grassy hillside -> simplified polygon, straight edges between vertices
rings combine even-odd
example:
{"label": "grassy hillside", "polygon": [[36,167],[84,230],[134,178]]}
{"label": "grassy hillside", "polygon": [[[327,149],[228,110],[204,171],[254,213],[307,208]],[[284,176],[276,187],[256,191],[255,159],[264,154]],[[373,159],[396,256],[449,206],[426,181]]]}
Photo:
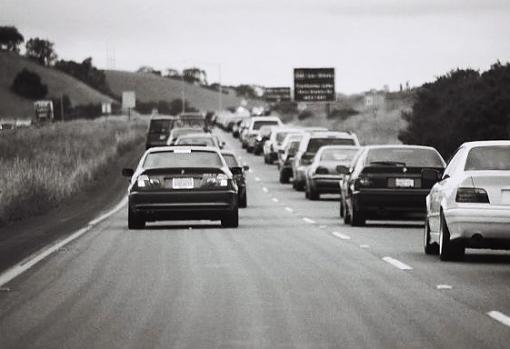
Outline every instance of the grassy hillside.
{"label": "grassy hillside", "polygon": [[[219,97],[217,92],[203,88],[199,86],[177,80],[165,78],[148,73],[137,73],[109,70],[111,71],[105,71],[108,83],[115,95],[121,95],[123,91],[135,91],[137,100],[147,102],[163,100],[169,102],[173,100],[182,98],[182,93],[184,90],[185,99],[194,107],[200,110],[217,110]],[[222,94],[222,103],[224,108],[239,106],[241,99],[235,96]]]}
{"label": "grassy hillside", "polygon": [[111,102],[111,98],[96,91],[80,81],[66,74],[54,69],[41,66],[25,58],[10,52],[0,51],[0,118],[32,118],[33,114],[33,101],[18,96],[10,91],[10,87],[17,73],[24,68],[39,74],[43,83],[48,85],[48,93],[47,97],[57,97],[62,94],[67,94],[70,98],[73,106],[92,103]]}

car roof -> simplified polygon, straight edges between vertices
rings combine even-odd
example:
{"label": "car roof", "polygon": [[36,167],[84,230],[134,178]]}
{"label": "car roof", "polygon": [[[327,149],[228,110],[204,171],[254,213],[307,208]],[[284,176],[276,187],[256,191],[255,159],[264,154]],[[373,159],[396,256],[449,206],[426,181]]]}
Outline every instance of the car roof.
{"label": "car roof", "polygon": [[361,147],[356,145],[326,145],[328,146],[323,146],[318,150],[322,151],[332,149],[341,149],[339,150],[346,149],[361,149]]}
{"label": "car roof", "polygon": [[281,121],[279,117],[273,116],[258,116],[254,117],[251,117],[250,120],[254,122],[257,121],[270,121],[277,120]]}
{"label": "car roof", "polygon": [[309,132],[310,138],[319,138],[323,137],[336,136],[348,138],[355,138],[355,135],[349,132],[341,131],[311,131],[313,132]]}
{"label": "car roof", "polygon": [[198,133],[189,133],[178,137],[181,138],[190,138],[197,137],[210,138],[214,138],[214,135],[213,135],[209,133],[205,133],[205,132],[200,133],[196,132]]}
{"label": "car roof", "polygon": [[471,149],[475,147],[486,146],[509,146],[510,144],[510,140],[491,140],[489,141],[478,141],[466,142],[462,144],[462,147],[467,147],[465,148]]}
{"label": "car roof", "polygon": [[157,116],[151,116],[151,117],[150,121],[157,120],[174,120],[177,118],[174,116],[167,116],[159,115]]}
{"label": "car roof", "polygon": [[429,146],[417,145],[394,144],[386,144],[382,145],[367,145],[363,147],[369,150],[372,149],[384,149],[395,148],[424,149],[430,149],[438,151],[433,147]]}
{"label": "car roof", "polygon": [[182,151],[186,149],[190,149],[192,151],[208,151],[218,153],[220,153],[218,148],[217,147],[207,146],[162,146],[158,147],[154,147],[150,148],[145,152],[149,153],[153,153],[169,151],[176,150]]}

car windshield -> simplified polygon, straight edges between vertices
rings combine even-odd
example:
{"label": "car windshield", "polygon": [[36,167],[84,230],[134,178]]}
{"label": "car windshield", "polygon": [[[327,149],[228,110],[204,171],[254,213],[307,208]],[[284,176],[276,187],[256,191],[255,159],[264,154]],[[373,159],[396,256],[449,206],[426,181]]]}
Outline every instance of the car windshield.
{"label": "car windshield", "polygon": [[349,163],[356,154],[358,150],[357,148],[352,148],[354,149],[328,149],[323,152],[321,156],[321,161],[332,161],[344,163]]}
{"label": "car windshield", "polygon": [[281,131],[276,134],[276,142],[278,145],[282,144],[282,143],[288,134],[292,132],[290,131]]}
{"label": "car windshield", "polygon": [[198,133],[199,129],[193,128],[180,128],[176,129],[173,129],[171,133],[172,137],[177,138],[183,135],[193,133]]}
{"label": "car windshield", "polygon": [[166,134],[169,132],[171,125],[172,120],[151,120],[150,125],[149,132],[151,133]]}
{"label": "car windshield", "polygon": [[332,138],[334,137],[329,138],[325,137],[326,138],[314,138],[310,139],[306,152],[309,153],[316,153],[319,149],[321,147],[327,145],[355,145],[354,139],[350,138]]}
{"label": "car windshield", "polygon": [[443,167],[443,163],[439,154],[432,149],[418,148],[407,148],[397,147],[393,148],[387,147],[379,148],[370,149],[367,156],[367,163],[372,165],[391,166],[425,167]]}
{"label": "car windshield", "polygon": [[269,125],[269,126],[278,125],[278,122],[274,120],[263,120],[261,121],[255,121],[253,125],[253,130],[259,130],[262,126]]}
{"label": "car windshield", "polygon": [[465,167],[465,171],[472,171],[495,170],[506,171],[510,170],[510,146],[484,146],[482,147],[476,147],[471,149],[468,154]]}
{"label": "car windshield", "polygon": [[176,142],[176,144],[181,145],[185,144],[190,145],[199,145],[214,146],[216,145],[214,141],[211,137],[180,137]]}
{"label": "car windshield", "polygon": [[183,148],[182,152],[178,150],[174,151],[170,151],[150,153],[146,156],[143,166],[144,169],[169,168],[196,167],[224,167],[220,157],[217,153],[210,151],[187,150]]}
{"label": "car windshield", "polygon": [[264,126],[260,128],[260,135],[263,136],[269,136],[271,133],[271,126]]}
{"label": "car windshield", "polygon": [[223,154],[223,156],[226,162],[228,167],[239,167],[239,165],[236,158],[233,154]]}

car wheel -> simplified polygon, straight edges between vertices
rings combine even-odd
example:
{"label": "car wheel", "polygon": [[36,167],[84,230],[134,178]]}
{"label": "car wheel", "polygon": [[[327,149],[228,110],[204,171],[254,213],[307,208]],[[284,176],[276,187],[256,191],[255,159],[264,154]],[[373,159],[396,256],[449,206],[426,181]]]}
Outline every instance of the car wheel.
{"label": "car wheel", "polygon": [[298,181],[293,180],[292,186],[294,190],[299,191],[303,191],[304,187],[302,183],[296,182]]}
{"label": "car wheel", "polygon": [[261,150],[258,148],[254,148],[253,152],[255,156],[256,154],[257,156],[261,154]]}
{"label": "car wheel", "polygon": [[344,221],[344,224],[350,224],[351,222],[351,217],[349,209],[347,203],[347,199],[344,204],[343,202],[343,207],[344,213],[343,217]]}
{"label": "car wheel", "polygon": [[309,186],[308,198],[313,201],[319,200],[320,198],[320,194],[315,190],[311,187]]}
{"label": "car wheel", "polygon": [[135,229],[143,229],[145,226],[146,221],[130,209],[128,209],[128,229],[132,230]]}
{"label": "car wheel", "polygon": [[343,218],[344,216],[344,206],[342,198],[340,198],[339,207],[339,212],[340,218]]}
{"label": "car wheel", "polygon": [[430,255],[437,255],[439,252],[439,245],[436,243],[431,243],[430,232],[430,228],[429,223],[427,218],[425,218],[424,227],[424,250],[425,254]]}
{"label": "car wheel", "polygon": [[269,163],[269,159],[267,155],[268,154],[264,154],[264,162],[265,164],[269,164],[270,162]]}
{"label": "car wheel", "polygon": [[288,184],[289,182],[289,177],[283,169],[281,170],[280,171],[279,182],[283,184]]}
{"label": "car wheel", "polygon": [[238,209],[237,207],[233,210],[234,211],[221,219],[221,225],[226,228],[234,228],[238,227],[239,222],[238,213]]}
{"label": "car wheel", "polygon": [[351,226],[363,226],[366,224],[366,220],[365,216],[361,213],[359,209],[353,202],[352,205],[352,209]]}
{"label": "car wheel", "polygon": [[249,153],[253,153],[253,147],[247,146],[246,149],[247,152]]}
{"label": "car wheel", "polygon": [[242,149],[246,149],[247,146],[246,145],[243,141],[241,144]]}
{"label": "car wheel", "polygon": [[440,216],[439,247],[439,254],[440,260],[445,261],[456,260],[461,259],[464,255],[465,251],[465,247],[461,242],[451,241],[449,232],[446,221],[442,212],[441,212]]}
{"label": "car wheel", "polygon": [[245,193],[239,200],[239,207],[242,208],[246,208],[247,206],[247,194]]}

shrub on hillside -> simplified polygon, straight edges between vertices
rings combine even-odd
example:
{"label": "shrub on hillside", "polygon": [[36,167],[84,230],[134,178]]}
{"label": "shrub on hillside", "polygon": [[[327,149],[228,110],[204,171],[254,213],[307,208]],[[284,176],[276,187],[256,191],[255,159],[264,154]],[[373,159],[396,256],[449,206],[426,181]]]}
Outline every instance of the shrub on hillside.
{"label": "shrub on hillside", "polygon": [[71,60],[72,61],[59,60],[61,61],[56,62],[55,67],[63,72],[72,76],[88,85],[93,88],[103,93],[108,95],[113,96],[113,93],[108,85],[104,71],[97,69],[92,63],[92,58],[85,58],[82,63],[78,63]]}
{"label": "shrub on hillside", "polygon": [[503,65],[498,62],[487,71],[481,74],[473,70],[455,70],[444,76],[437,78],[435,82],[424,84],[417,92],[416,99],[411,112],[403,113],[403,117],[408,123],[408,127],[399,133],[399,139],[404,143],[430,145],[435,147],[447,158],[462,143],[467,141],[499,139],[508,139],[510,135],[510,64]]}
{"label": "shrub on hillside", "polygon": [[333,109],[327,117],[330,119],[334,119],[345,120],[352,116],[357,115],[360,113],[356,110],[352,108],[344,108],[342,109]]}
{"label": "shrub on hillside", "polygon": [[15,93],[23,97],[31,99],[39,99],[45,97],[48,91],[47,85],[43,84],[40,77],[37,73],[31,71],[24,69],[17,74],[11,86],[11,90]]}
{"label": "shrub on hillside", "polygon": [[296,114],[297,112],[297,103],[295,102],[278,102],[280,103],[276,103],[273,107],[273,110],[277,111],[284,114]]}
{"label": "shrub on hillside", "polygon": [[300,120],[304,120],[310,118],[315,117],[315,114],[310,110],[304,110],[298,114],[298,119]]}

